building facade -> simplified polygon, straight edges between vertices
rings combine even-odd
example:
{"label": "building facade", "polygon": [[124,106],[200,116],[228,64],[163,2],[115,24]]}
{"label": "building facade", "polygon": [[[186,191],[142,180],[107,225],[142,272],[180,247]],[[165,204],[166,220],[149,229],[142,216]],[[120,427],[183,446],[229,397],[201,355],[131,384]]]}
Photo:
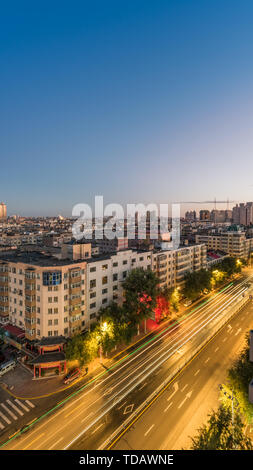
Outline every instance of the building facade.
{"label": "building facade", "polygon": [[207,246],[208,250],[212,250],[216,251],[219,250],[224,252],[234,257],[248,259],[253,248],[253,238],[246,238],[245,232],[232,232],[228,231],[220,234],[214,235],[196,235],[195,239],[197,243],[203,243]]}

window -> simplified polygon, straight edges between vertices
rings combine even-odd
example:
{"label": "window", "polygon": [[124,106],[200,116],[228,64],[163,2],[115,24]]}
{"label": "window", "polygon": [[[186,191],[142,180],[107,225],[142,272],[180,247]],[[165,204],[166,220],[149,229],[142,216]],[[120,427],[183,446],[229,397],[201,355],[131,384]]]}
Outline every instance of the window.
{"label": "window", "polygon": [[54,319],[54,325],[58,325],[58,319]]}
{"label": "window", "polygon": [[64,323],[67,323],[68,321],[68,317],[64,317]]}
{"label": "window", "polygon": [[118,279],[118,274],[113,274],[113,281],[117,281]]}
{"label": "window", "polygon": [[107,276],[103,276],[102,278],[102,282],[103,286],[105,283],[106,285],[108,281],[108,277]]}
{"label": "window", "polygon": [[106,289],[104,289],[102,290],[102,294],[106,294],[108,291],[107,287]]}
{"label": "window", "polygon": [[104,264],[106,265],[102,265],[102,270],[107,270],[108,268],[108,264]]}
{"label": "window", "polygon": [[116,285],[113,286],[113,291],[118,290],[118,286]]}
{"label": "window", "polygon": [[40,330],[37,330],[37,335],[40,336]]}
{"label": "window", "polygon": [[48,299],[48,303],[52,303],[52,297],[49,297]]}
{"label": "window", "polygon": [[92,292],[91,294],[90,292],[90,298],[92,298],[96,297],[96,292]]}
{"label": "window", "polygon": [[54,297],[54,302],[58,302],[58,297]]}
{"label": "window", "polygon": [[92,319],[96,318],[96,314],[94,313],[90,315],[90,319]]}
{"label": "window", "polygon": [[96,271],[96,267],[91,267],[90,270],[90,272],[95,272]]}
{"label": "window", "polygon": [[127,260],[123,260],[123,265],[126,265],[127,264]]}
{"label": "window", "polygon": [[127,275],[127,271],[125,271],[122,273],[123,279],[125,279]]}
{"label": "window", "polygon": [[106,298],[105,297],[102,301],[102,305],[103,304],[107,303],[108,299]]}
{"label": "window", "polygon": [[61,284],[62,280],[62,274],[60,271],[57,271],[53,272],[43,272],[43,285],[50,286]]}
{"label": "window", "polygon": [[48,331],[48,336],[52,336],[52,331]]}
{"label": "window", "polygon": [[114,262],[113,265],[113,267],[117,267],[118,266],[118,262]]}
{"label": "window", "polygon": [[54,314],[58,314],[58,308],[54,308]]}
{"label": "window", "polygon": [[52,326],[52,320],[48,320],[48,326]]}
{"label": "window", "polygon": [[52,314],[52,308],[51,308],[49,309],[48,310],[48,314]]}
{"label": "window", "polygon": [[92,303],[91,302],[90,307],[91,309],[96,307],[96,302]]}
{"label": "window", "polygon": [[95,288],[96,286],[96,280],[91,280],[90,283],[90,288]]}

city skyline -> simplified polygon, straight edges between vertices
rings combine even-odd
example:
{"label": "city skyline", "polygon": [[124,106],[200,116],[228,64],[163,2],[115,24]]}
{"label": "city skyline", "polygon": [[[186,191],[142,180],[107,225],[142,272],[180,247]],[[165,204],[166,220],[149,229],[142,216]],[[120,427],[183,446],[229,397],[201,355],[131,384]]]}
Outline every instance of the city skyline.
{"label": "city skyline", "polygon": [[70,12],[68,2],[54,3],[44,2],[41,8],[27,0],[26,8],[18,3],[2,7],[1,35],[2,41],[1,59],[2,73],[1,139],[4,177],[1,182],[1,198],[8,204],[9,212],[24,215],[70,215],[73,205],[80,202],[90,204],[96,194],[104,194],[105,202],[132,203],[166,202],[225,199],[252,201],[253,192],[251,173],[252,168],[252,111],[250,105],[252,93],[252,30],[250,20],[253,10],[251,2],[243,1],[244,9],[234,1],[213,2],[203,5],[201,1],[165,2],[130,2],[120,5],[116,2],[77,3]]}

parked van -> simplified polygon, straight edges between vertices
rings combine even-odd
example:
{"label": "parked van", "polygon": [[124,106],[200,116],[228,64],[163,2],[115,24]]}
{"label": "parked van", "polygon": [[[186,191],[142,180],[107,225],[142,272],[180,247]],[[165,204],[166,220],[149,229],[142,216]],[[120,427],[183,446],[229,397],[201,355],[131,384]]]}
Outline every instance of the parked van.
{"label": "parked van", "polygon": [[14,360],[10,360],[10,361],[4,363],[0,365],[0,377],[4,375],[6,373],[14,369],[16,365],[16,362]]}

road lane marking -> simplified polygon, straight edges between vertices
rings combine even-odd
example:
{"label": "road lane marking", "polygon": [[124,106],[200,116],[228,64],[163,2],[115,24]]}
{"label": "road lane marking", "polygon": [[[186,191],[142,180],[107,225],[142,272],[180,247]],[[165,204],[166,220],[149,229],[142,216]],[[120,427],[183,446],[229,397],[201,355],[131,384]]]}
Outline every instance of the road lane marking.
{"label": "road lane marking", "polygon": [[214,352],[217,352],[219,349],[219,347],[217,347]]}
{"label": "road lane marking", "polygon": [[17,420],[16,414],[15,416],[13,412],[12,414],[12,411],[7,408],[2,402],[1,405],[5,410],[6,411],[8,412],[11,417],[15,420]]}
{"label": "road lane marking", "polygon": [[19,410],[17,406],[13,404],[10,400],[6,400],[6,401],[9,405],[10,406],[21,416],[24,416],[24,413],[20,410]]}
{"label": "road lane marking", "polygon": [[57,441],[50,447],[47,449],[49,450],[53,449],[59,442],[63,440],[63,437],[62,437]]}
{"label": "road lane marking", "polygon": [[177,383],[176,381],[173,385],[174,387],[174,391],[167,399],[168,402],[175,394],[179,389],[178,381]]}
{"label": "road lane marking", "polygon": [[1,412],[0,413],[0,417],[4,420],[6,420],[4,421],[8,424],[11,424],[11,421]]}
{"label": "road lane marking", "polygon": [[178,407],[179,410],[184,404],[187,400],[187,399],[191,398],[191,396],[193,392],[191,391],[187,393],[184,399],[180,404]]}
{"label": "road lane marking", "polygon": [[138,389],[141,390],[145,387],[146,384],[147,386],[147,382],[146,382]]}
{"label": "road lane marking", "polygon": [[241,328],[239,328],[235,334],[236,337],[241,331]]}
{"label": "road lane marking", "polygon": [[41,434],[27,445],[28,446],[23,447],[23,450],[25,450],[32,445],[32,444],[43,436],[45,435],[45,433],[41,433]]}
{"label": "road lane marking", "polygon": [[170,402],[170,403],[164,410],[165,413],[173,404],[173,402]]}
{"label": "road lane marking", "polygon": [[32,408],[35,408],[35,405],[31,402],[29,400],[25,400],[28,405]]}
{"label": "road lane marking", "polygon": [[208,357],[205,362],[206,364],[210,359],[210,357]]}
{"label": "road lane marking", "polygon": [[2,431],[5,427],[0,421],[0,429],[2,429]]}
{"label": "road lane marking", "polygon": [[104,424],[105,423],[101,423],[97,428],[95,428],[94,432],[93,430],[91,434],[93,434],[99,430],[97,429],[100,429]]}
{"label": "road lane marking", "polygon": [[194,375],[195,376],[197,376],[200,371],[200,369],[196,371]]}
{"label": "road lane marking", "polygon": [[221,341],[224,342],[227,340],[227,337],[226,337]]}
{"label": "road lane marking", "polygon": [[16,399],[15,398],[15,402],[19,404],[25,411],[29,412],[31,410],[25,406],[20,400]]}
{"label": "road lane marking", "polygon": [[188,386],[188,384],[187,384],[182,388],[181,392],[183,392]]}
{"label": "road lane marking", "polygon": [[81,424],[82,423],[94,414],[92,411],[90,414],[83,419],[81,420]]}
{"label": "road lane marking", "polygon": [[121,406],[116,409],[120,410],[127,402],[126,400]]}
{"label": "road lane marking", "polygon": [[144,435],[146,437],[151,430],[153,429],[154,425],[155,424],[152,424],[149,429],[148,429]]}

